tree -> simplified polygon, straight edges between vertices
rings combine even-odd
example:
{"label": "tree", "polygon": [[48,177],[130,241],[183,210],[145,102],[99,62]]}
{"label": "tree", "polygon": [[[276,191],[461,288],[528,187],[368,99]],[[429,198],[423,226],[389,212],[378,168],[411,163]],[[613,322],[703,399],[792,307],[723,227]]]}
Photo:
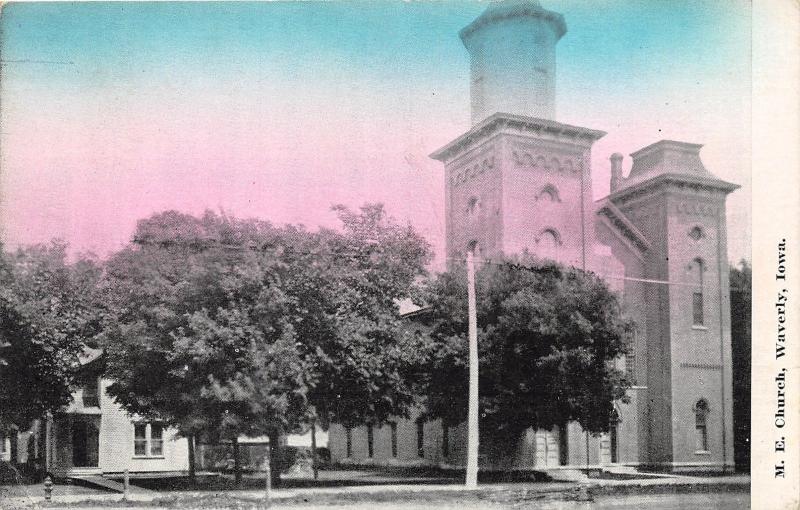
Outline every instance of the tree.
{"label": "tree", "polygon": [[303,276],[292,281],[298,287],[292,293],[297,299],[293,316],[299,320],[295,326],[302,340],[305,354],[311,359],[316,375],[308,396],[314,412],[325,428],[332,422],[354,425],[367,422],[382,423],[394,416],[407,416],[418,392],[415,383],[424,351],[424,337],[406,332],[398,313],[397,301],[403,298],[418,297],[431,253],[429,244],[409,226],[399,225],[389,218],[380,204],[367,204],[358,214],[342,206],[334,207],[344,227],[342,232],[323,231],[314,240],[316,247],[309,252],[309,259],[297,259],[301,268],[312,267],[311,272],[298,270],[294,274]]}
{"label": "tree", "polygon": [[96,285],[102,270],[92,257],[80,257],[73,264],[67,261],[67,246],[63,243],[55,241],[48,245],[36,245],[19,249],[11,253],[5,253],[0,245],[0,429],[6,432],[12,429],[28,429],[33,421],[68,404],[71,398],[70,388],[79,364],[80,355],[99,330],[101,309],[96,302]]}
{"label": "tree", "polygon": [[[111,310],[104,331],[108,375],[114,380],[107,391],[131,414],[167,423],[189,439],[190,475],[194,475],[194,445],[196,438],[212,441],[226,440],[236,444],[238,436],[268,434],[273,441],[281,431],[295,427],[305,409],[306,367],[297,350],[296,333],[286,318],[288,298],[281,289],[282,265],[274,247],[278,232],[270,224],[254,220],[245,221],[208,212],[201,218],[169,211],[139,222],[132,244],[108,260],[105,288]],[[237,482],[240,477],[237,458]]]}
{"label": "tree", "polygon": [[[529,427],[547,429],[575,420],[590,432],[608,431],[613,416],[613,401],[626,399],[625,391],[629,384],[613,362],[625,352],[625,339],[633,325],[622,316],[617,298],[597,276],[550,262],[538,262],[528,256],[486,262],[476,276],[479,353],[481,432],[488,432],[500,444],[512,445],[521,433]],[[432,346],[426,381],[426,416],[440,419],[449,426],[466,420],[468,387],[466,276],[463,265],[439,276],[431,286],[428,298]]]}
{"label": "tree", "polygon": [[733,374],[733,393],[734,405],[733,409],[734,427],[734,454],[737,468],[744,470],[749,470],[750,456],[751,364],[751,353],[752,317],[751,312],[752,298],[751,291],[752,269],[749,263],[745,260],[741,260],[738,267],[732,266],[730,270],[731,330]]}
{"label": "tree", "polygon": [[406,375],[415,364],[402,343],[413,339],[400,334],[395,298],[409,294],[416,277],[423,274],[429,251],[426,243],[409,228],[400,227],[387,219],[381,206],[366,206],[359,215],[337,207],[345,231],[322,230],[314,233],[292,226],[278,228],[258,220],[241,220],[208,212],[201,218],[168,211],[139,222],[132,244],[111,258],[107,266],[106,289],[111,310],[105,332],[108,373],[115,381],[108,390],[130,413],[162,420],[189,437],[236,440],[239,435],[269,434],[274,474],[279,475],[278,437],[320,420],[324,425],[332,419],[382,419],[407,411],[414,394]]}

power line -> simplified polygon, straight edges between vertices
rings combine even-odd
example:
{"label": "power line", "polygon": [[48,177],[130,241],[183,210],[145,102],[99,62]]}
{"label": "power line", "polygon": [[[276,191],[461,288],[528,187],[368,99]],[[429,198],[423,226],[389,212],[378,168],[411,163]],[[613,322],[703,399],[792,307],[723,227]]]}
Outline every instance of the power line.
{"label": "power line", "polygon": [[[622,275],[597,275],[602,279],[607,278],[628,281],[632,281],[642,283],[649,283],[667,285],[674,285],[692,287],[712,287],[709,285],[703,285],[691,283],[630,277]],[[482,259],[477,264],[487,264],[501,267],[505,267],[533,272],[537,271],[536,267],[522,265],[511,262],[503,262],[493,261],[489,259]],[[730,287],[730,291],[742,292],[746,292],[751,289],[736,287]],[[447,257],[446,260],[459,262],[463,262],[463,259],[455,257]]]}
{"label": "power line", "polygon": [[[318,255],[348,260],[359,261],[370,259],[377,255],[372,248],[378,244],[371,244],[361,252],[342,253],[328,252],[317,252],[304,250],[286,249],[286,253],[302,255]],[[692,287],[712,287],[709,285],[702,285],[693,283],[631,277],[622,275],[597,275],[602,279],[613,279],[633,282]],[[488,259],[476,259],[476,265],[484,264],[532,272],[536,272],[537,268],[516,263],[510,262],[495,261]],[[270,248],[277,249],[277,246],[260,246],[225,244],[220,244],[224,249],[232,249],[258,251],[266,251]],[[747,292],[751,289],[738,287],[728,287],[731,292]],[[464,263],[466,259],[455,257],[445,257],[445,260]],[[140,243],[153,245],[158,243]]]}

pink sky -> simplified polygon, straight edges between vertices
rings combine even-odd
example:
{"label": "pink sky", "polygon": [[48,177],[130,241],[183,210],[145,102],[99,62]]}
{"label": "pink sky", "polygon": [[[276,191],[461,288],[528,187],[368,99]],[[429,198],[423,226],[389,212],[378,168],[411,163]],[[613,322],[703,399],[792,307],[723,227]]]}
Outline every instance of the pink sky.
{"label": "pink sky", "polygon": [[[204,38],[204,32],[179,16],[170,30],[141,34],[137,20],[122,18],[104,29],[87,14],[62,21],[71,4],[63,4],[53,16],[52,40],[34,35],[48,32],[33,21],[14,23],[4,11],[4,59],[28,59],[63,63],[20,63],[3,65],[0,200],[3,240],[9,244],[44,242],[55,237],[67,240],[75,251],[92,251],[103,255],[126,244],[138,219],[167,208],[200,214],[206,207],[283,223],[334,226],[330,206],[340,202],[355,208],[366,202],[383,202],[395,218],[412,223],[433,245],[439,258],[444,248],[444,187],[441,165],[426,156],[469,128],[468,58],[455,32],[483,8],[466,2],[461,9],[425,5],[427,20],[414,10],[396,13],[390,3],[362,17],[344,11],[334,13],[350,25],[346,34],[332,25],[316,25],[296,41],[289,30],[258,27],[256,39],[246,28],[247,12],[227,24],[214,17],[220,31]],[[557,120],[609,132],[595,146],[593,161],[595,197],[603,197],[608,191],[608,156],[615,151],[627,154],[663,138],[706,144],[701,154],[708,169],[720,177],[743,186],[728,199],[729,258],[750,258],[749,83],[748,37],[737,17],[726,21],[740,31],[686,29],[678,47],[671,47],[675,34],[663,28],[662,20],[642,18],[644,4],[624,3],[638,22],[634,32],[609,37],[607,21],[620,15],[621,4],[596,20],[583,4],[566,1],[563,10],[570,30],[559,46]],[[309,5],[292,24],[312,23],[315,5]],[[685,19],[694,20],[706,11],[693,12],[687,3]],[[641,52],[626,48],[642,36]],[[390,30],[379,29],[393,20],[399,23]],[[428,21],[442,10],[441,20]]]}

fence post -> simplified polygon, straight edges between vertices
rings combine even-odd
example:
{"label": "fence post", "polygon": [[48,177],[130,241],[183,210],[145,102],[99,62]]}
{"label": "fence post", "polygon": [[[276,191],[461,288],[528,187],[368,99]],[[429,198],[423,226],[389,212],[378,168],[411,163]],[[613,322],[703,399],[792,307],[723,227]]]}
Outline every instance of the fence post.
{"label": "fence post", "polygon": [[129,492],[130,482],[129,474],[129,470],[127,467],[124,471],[123,484],[123,494],[122,499],[123,501],[127,501]]}

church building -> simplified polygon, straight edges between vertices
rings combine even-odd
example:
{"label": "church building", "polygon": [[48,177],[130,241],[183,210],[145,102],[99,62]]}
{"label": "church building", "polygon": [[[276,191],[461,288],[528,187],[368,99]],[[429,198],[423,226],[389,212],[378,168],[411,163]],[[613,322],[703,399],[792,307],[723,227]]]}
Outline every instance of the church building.
{"label": "church building", "polygon": [[[593,199],[591,159],[592,144],[605,135],[603,131],[557,122],[555,108],[556,45],[567,29],[563,15],[543,8],[537,0],[508,0],[493,3],[459,34],[470,56],[472,128],[430,156],[443,163],[445,172],[446,248],[449,259],[464,258],[468,249],[485,258],[525,251],[599,274],[619,294],[626,314],[637,323],[626,357],[618,362],[634,382],[628,403],[616,402],[617,420],[609,433],[595,438],[573,422],[561,430],[529,430],[521,438],[513,457],[499,461],[481,453],[481,469],[534,469],[618,465],[674,470],[733,470],[733,440],[729,270],[726,241],[726,196],[739,186],[718,179],[702,163],[699,144],[662,139],[631,154],[632,168],[627,178],[622,176],[622,154],[610,155],[610,195],[598,201]],[[358,464],[464,466],[466,462],[466,423],[450,429],[437,422],[417,422],[413,418],[377,427],[331,427],[329,443],[333,462]]]}

